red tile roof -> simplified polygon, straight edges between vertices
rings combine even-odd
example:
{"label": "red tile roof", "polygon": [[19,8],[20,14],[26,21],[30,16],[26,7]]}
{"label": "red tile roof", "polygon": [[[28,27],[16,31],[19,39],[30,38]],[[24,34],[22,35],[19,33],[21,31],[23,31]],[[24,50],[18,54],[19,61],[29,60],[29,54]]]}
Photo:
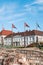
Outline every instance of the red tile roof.
{"label": "red tile roof", "polygon": [[43,31],[36,30],[32,30],[32,31],[34,34],[35,35],[43,35]]}
{"label": "red tile roof", "polygon": [[1,36],[1,31],[0,34]]}
{"label": "red tile roof", "polygon": [[7,35],[12,34],[12,31],[8,30],[2,30],[0,33],[0,35]]}
{"label": "red tile roof", "polygon": [[[41,35],[42,36],[43,35],[43,31],[35,30],[31,30],[33,31],[28,31],[22,32],[14,33],[13,36],[19,35],[24,36],[36,35]],[[12,34],[9,35],[5,38],[10,37],[12,36]]]}
{"label": "red tile roof", "polygon": [[25,34],[25,36],[36,35],[43,35],[43,31],[35,30],[31,30],[33,31],[28,31],[16,33],[13,35],[20,35],[24,36]]}

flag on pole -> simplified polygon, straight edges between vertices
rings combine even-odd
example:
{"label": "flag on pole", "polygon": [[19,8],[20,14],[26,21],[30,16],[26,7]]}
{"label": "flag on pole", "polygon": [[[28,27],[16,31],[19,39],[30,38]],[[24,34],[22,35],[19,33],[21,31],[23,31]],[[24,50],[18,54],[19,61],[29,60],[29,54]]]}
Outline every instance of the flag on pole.
{"label": "flag on pole", "polygon": [[12,24],[12,28],[16,28],[14,24]]}
{"label": "flag on pole", "polygon": [[12,32],[11,43],[12,47],[13,45],[13,28],[17,29],[13,23],[12,25]]}
{"label": "flag on pole", "polygon": [[26,23],[24,23],[25,28],[26,27],[31,27]]}
{"label": "flag on pole", "polygon": [[40,25],[38,23],[36,24],[39,29],[40,27]]}

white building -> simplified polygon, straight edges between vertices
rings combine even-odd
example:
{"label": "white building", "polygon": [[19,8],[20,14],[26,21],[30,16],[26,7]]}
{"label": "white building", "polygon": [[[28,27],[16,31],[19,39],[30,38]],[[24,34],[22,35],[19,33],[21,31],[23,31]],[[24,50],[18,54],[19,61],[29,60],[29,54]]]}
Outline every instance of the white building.
{"label": "white building", "polygon": [[[9,44],[10,45],[11,43],[13,43],[15,46],[24,46],[24,44],[27,46],[28,45],[34,42],[43,42],[43,31],[33,30],[32,31],[26,31],[26,32],[18,32],[18,33],[14,33],[13,35],[12,34],[7,36],[7,37],[5,37],[5,39],[7,43],[6,43],[8,45]],[[12,39],[13,39],[13,42],[12,42]],[[12,37],[13,37],[13,38]]]}
{"label": "white building", "polygon": [[0,44],[4,44],[3,45],[7,44],[7,42],[5,38],[7,36],[10,34],[12,34],[12,31],[8,30],[2,30],[0,33]]}

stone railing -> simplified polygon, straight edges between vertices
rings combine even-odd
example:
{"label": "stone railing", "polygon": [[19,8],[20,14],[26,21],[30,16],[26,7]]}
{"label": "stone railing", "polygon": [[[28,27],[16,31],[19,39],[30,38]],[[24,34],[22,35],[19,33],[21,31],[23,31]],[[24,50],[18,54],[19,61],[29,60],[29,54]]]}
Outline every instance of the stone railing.
{"label": "stone railing", "polygon": [[29,50],[23,49],[25,50],[21,49],[18,49],[20,50],[17,50],[17,53],[25,54],[26,55],[26,59],[28,59],[29,63],[29,65],[43,65],[43,51],[37,50],[31,50],[33,49]]}
{"label": "stone railing", "polygon": [[[13,49],[13,50],[2,50],[0,51],[0,65],[13,65],[14,63],[18,63],[19,65],[43,65],[43,51],[37,49],[33,49],[33,48],[25,48],[25,49],[24,48],[23,49],[17,49],[15,50]],[[19,61],[23,64],[20,64]],[[13,62],[11,63],[11,62]],[[23,63],[23,62],[25,62]],[[12,63],[13,63],[13,64]]]}

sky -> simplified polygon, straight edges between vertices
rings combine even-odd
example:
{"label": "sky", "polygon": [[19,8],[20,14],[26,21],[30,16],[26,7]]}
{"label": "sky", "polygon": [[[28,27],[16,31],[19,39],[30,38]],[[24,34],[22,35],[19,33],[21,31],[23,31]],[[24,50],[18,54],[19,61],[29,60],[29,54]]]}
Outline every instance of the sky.
{"label": "sky", "polygon": [[9,30],[12,30],[12,24],[14,24],[17,28],[18,29],[13,29],[13,31],[18,32],[24,31],[24,25],[25,21],[30,27],[29,28],[25,28],[27,30],[31,30],[36,29],[36,22],[40,25],[40,29],[38,27],[38,30],[41,30],[43,31],[43,0],[0,0],[0,30],[1,32],[2,28]]}

